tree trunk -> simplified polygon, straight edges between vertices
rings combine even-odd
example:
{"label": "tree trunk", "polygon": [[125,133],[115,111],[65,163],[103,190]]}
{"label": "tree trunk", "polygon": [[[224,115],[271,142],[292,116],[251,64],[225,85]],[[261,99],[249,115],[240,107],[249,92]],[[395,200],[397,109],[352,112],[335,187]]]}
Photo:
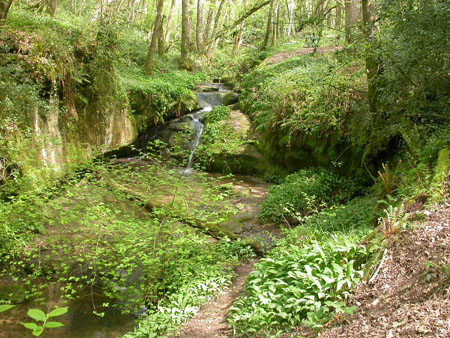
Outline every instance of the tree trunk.
{"label": "tree trunk", "polygon": [[348,43],[352,42],[352,34],[354,26],[357,22],[360,16],[360,12],[358,8],[358,0],[346,0],[345,3],[345,24],[346,42]]}
{"label": "tree trunk", "polygon": [[46,12],[51,16],[53,17],[55,13],[57,5],[57,0],[47,0]]}
{"label": "tree trunk", "polygon": [[[372,111],[376,111],[377,103],[378,92],[376,84],[376,79],[379,74],[381,70],[380,64],[377,60],[376,56],[370,51],[366,57],[366,70],[368,85],[368,100],[370,107]],[[376,23],[376,10],[374,0],[362,0],[363,31],[366,39],[369,43],[369,45],[374,41],[377,30]]]}
{"label": "tree trunk", "polygon": [[269,41],[271,29],[272,21],[272,14],[275,0],[271,0],[270,5],[269,13],[266,26],[266,31],[264,40],[263,44],[262,49],[266,49]]}
{"label": "tree trunk", "polygon": [[342,14],[342,9],[340,4],[337,4],[336,10],[335,27],[335,28],[339,30],[341,28]]}
{"label": "tree trunk", "polygon": [[176,0],[172,0],[172,1],[168,16],[166,29],[164,41],[167,44],[169,41],[170,37],[171,27],[173,15],[174,8],[176,3]]}
{"label": "tree trunk", "polygon": [[204,45],[203,42],[203,4],[202,0],[197,0],[197,16],[196,35],[197,51],[202,54]]}
{"label": "tree trunk", "polygon": [[209,42],[208,50],[207,54],[210,59],[212,55],[215,48],[215,46],[217,38],[217,31],[221,20],[222,14],[226,0],[221,0],[215,19],[213,30],[211,36],[211,38]]}
{"label": "tree trunk", "polygon": [[330,11],[327,16],[327,27],[331,28],[332,26],[332,11]]}
{"label": "tree trunk", "polygon": [[276,46],[278,36],[279,22],[279,13],[280,7],[279,9],[280,0],[277,0],[275,5],[274,16],[276,22],[273,23],[272,31],[272,41],[271,45],[274,46]]}
{"label": "tree trunk", "polygon": [[162,18],[160,27],[160,31],[158,35],[158,53],[161,58],[163,58],[165,53],[165,43],[164,26],[164,16],[162,13]]}
{"label": "tree trunk", "polygon": [[155,21],[154,26],[153,32],[149,49],[147,56],[145,70],[146,75],[151,75],[154,69],[154,56],[155,52],[158,42],[161,31],[162,21],[162,15],[164,0],[157,0],[157,4]]}
{"label": "tree trunk", "polygon": [[13,1],[14,0],[0,0],[0,25],[3,25],[6,20],[8,12]]}
{"label": "tree trunk", "polygon": [[181,59],[180,64],[181,68],[188,69],[190,68],[188,58],[188,54],[190,35],[189,12],[189,0],[182,0],[182,29],[181,52]]}
{"label": "tree trunk", "polygon": [[[235,36],[234,40],[233,53],[234,55],[239,49],[242,41],[243,31],[245,26],[245,22],[241,22],[239,26],[239,31]],[[244,0],[243,3],[244,12],[246,12],[247,2],[247,0]]]}
{"label": "tree trunk", "polygon": [[289,22],[288,29],[288,35],[289,37],[292,35],[293,31],[293,22],[295,7],[295,0],[291,0],[291,2],[290,7],[288,1],[289,0],[286,0],[286,4],[288,9]]}
{"label": "tree trunk", "polygon": [[202,49],[205,50],[206,50],[206,46],[209,40],[212,26],[213,21],[214,17],[214,8],[216,4],[216,0],[212,0],[214,1],[211,1],[207,19],[204,32],[203,39],[203,44]]}

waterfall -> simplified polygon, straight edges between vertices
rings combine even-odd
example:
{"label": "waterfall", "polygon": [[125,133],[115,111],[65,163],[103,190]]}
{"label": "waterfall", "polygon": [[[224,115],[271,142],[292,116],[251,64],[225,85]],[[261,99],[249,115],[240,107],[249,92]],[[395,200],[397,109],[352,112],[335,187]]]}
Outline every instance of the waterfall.
{"label": "waterfall", "polygon": [[196,150],[200,143],[202,134],[204,129],[204,125],[201,121],[205,114],[206,113],[211,111],[213,107],[209,106],[210,107],[205,107],[199,111],[195,113],[189,115],[193,122],[193,130],[195,133],[194,138],[191,144],[191,152],[188,161],[187,167],[183,170],[182,174],[185,176],[189,176],[193,174],[194,155]]}

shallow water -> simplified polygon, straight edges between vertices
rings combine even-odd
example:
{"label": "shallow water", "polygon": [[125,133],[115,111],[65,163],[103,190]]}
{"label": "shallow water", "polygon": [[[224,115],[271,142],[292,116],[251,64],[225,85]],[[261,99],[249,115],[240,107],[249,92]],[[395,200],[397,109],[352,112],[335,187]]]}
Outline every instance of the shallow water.
{"label": "shallow water", "polygon": [[[46,329],[41,337],[62,338],[62,337],[79,338],[109,338],[118,337],[134,329],[136,318],[130,315],[124,315],[114,309],[107,308],[103,317],[93,314],[92,300],[89,289],[82,292],[79,298],[70,301],[66,305],[61,302],[58,285],[51,285],[46,295],[46,306],[42,306],[36,302],[30,301],[20,305],[6,312],[0,313],[0,338],[7,338],[33,337],[30,330],[23,327],[19,322],[34,322],[26,314],[29,308],[37,308],[49,313],[56,304],[61,307],[65,306],[69,306],[69,312],[59,317],[52,318],[52,321],[58,321],[64,324],[65,327]],[[106,297],[95,296],[94,302],[97,306],[109,301]]]}

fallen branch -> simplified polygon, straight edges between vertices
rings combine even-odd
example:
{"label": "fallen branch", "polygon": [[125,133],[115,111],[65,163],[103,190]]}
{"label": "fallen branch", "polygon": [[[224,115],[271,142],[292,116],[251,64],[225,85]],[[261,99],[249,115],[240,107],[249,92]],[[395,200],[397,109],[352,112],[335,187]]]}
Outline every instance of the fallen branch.
{"label": "fallen branch", "polygon": [[[252,248],[255,253],[260,256],[264,255],[265,252],[262,246],[257,242],[251,239],[245,238],[242,237],[224,229],[215,224],[210,222],[206,222],[193,218],[185,218],[180,215],[177,216],[184,218],[183,220],[187,225],[201,230],[210,236],[216,239],[221,240],[225,238],[229,238],[231,240],[236,240],[240,239]],[[153,209],[153,205],[149,201],[144,194],[132,190],[112,180],[107,180],[106,182],[111,188],[120,192],[126,195],[127,199],[137,201],[144,206],[150,213]]]}
{"label": "fallen branch", "polygon": [[377,269],[373,275],[368,282],[368,284],[371,284],[376,278],[381,268],[382,267],[385,260],[386,259],[387,249],[385,249],[383,255],[382,259]]}

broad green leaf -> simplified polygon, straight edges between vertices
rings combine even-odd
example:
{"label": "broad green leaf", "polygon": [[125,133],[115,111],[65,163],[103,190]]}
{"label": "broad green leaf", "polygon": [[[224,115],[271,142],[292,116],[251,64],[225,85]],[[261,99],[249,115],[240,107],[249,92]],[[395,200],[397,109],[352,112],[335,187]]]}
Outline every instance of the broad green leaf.
{"label": "broad green leaf", "polygon": [[45,324],[45,328],[54,328],[63,327],[64,325],[63,323],[57,322],[48,322]]}
{"label": "broad green leaf", "polygon": [[355,306],[350,306],[352,307],[346,307],[344,308],[344,312],[350,315],[353,315],[353,312],[359,307]]}
{"label": "broad green leaf", "polygon": [[46,315],[42,310],[38,309],[29,309],[27,313],[28,316],[38,321],[45,321],[46,319]]}
{"label": "broad green leaf", "polygon": [[43,331],[43,328],[40,326],[36,326],[38,327],[34,330],[33,330],[32,334],[35,336],[37,336],[37,337],[41,335]]}
{"label": "broad green leaf", "polygon": [[348,262],[346,272],[347,277],[350,277],[352,274],[353,270],[354,260],[350,260],[352,261]]}
{"label": "broad green leaf", "polygon": [[26,328],[34,331],[37,330],[38,326],[37,324],[33,323],[19,323],[21,324]]}
{"label": "broad green leaf", "polygon": [[0,307],[0,312],[2,312],[6,311],[15,307],[17,305],[1,304]]}
{"label": "broad green leaf", "polygon": [[54,317],[62,315],[68,312],[68,307],[64,307],[60,308],[57,308],[51,311],[48,315],[49,319],[51,317]]}

